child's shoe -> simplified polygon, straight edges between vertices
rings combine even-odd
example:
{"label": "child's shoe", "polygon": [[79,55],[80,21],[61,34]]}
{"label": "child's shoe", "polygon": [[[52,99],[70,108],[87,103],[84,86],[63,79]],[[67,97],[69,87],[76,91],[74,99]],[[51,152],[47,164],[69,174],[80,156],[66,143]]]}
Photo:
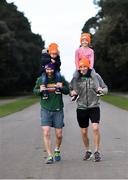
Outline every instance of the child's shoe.
{"label": "child's shoe", "polygon": [[79,97],[79,95],[75,95],[71,97],[71,101],[77,101],[77,100]]}
{"label": "child's shoe", "polygon": [[43,92],[42,90],[42,99],[48,99],[48,93],[45,89]]}
{"label": "child's shoe", "polygon": [[103,90],[101,87],[99,87],[97,93],[98,98],[99,97],[104,95]]}
{"label": "child's shoe", "polygon": [[99,97],[104,95],[103,91],[99,90],[97,93],[98,98]]}
{"label": "child's shoe", "polygon": [[56,86],[55,93],[57,94],[61,94],[61,88],[57,87]]}

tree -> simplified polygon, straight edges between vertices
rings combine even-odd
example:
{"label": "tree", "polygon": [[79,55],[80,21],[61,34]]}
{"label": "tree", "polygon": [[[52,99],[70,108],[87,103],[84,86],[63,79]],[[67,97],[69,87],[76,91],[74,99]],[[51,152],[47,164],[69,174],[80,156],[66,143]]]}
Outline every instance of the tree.
{"label": "tree", "polygon": [[0,0],[0,20],[1,18],[0,25],[0,95],[5,95],[14,94],[18,92],[31,91],[32,91],[33,86],[38,75],[39,70],[40,66],[41,52],[44,47],[44,42],[41,37],[40,35],[32,33],[31,30],[30,24],[27,19],[24,15],[24,14],[18,11],[16,6],[12,3],[8,3],[4,0]]}
{"label": "tree", "polygon": [[[127,12],[128,6],[128,1],[126,0],[120,1],[122,0],[108,0],[110,1],[104,0],[96,0],[95,3],[97,5],[101,8],[100,9],[96,16],[96,17],[89,19],[85,24],[83,28],[83,33],[86,30],[90,31],[91,28],[93,28],[93,32],[96,32],[93,36],[93,44],[95,52],[95,57],[96,61],[95,62],[96,66],[95,67],[98,72],[103,76],[106,82],[111,90],[126,91],[128,90],[128,84],[126,83],[128,79],[128,73],[127,69],[128,65],[128,33],[127,35],[128,29],[128,10]],[[94,21],[91,20],[93,19]]]}

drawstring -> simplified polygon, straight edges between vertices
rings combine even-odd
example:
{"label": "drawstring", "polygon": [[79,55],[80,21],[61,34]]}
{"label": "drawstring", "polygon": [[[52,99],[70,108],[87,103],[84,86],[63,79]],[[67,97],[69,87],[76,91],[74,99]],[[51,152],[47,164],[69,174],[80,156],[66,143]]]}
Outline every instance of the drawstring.
{"label": "drawstring", "polygon": [[89,79],[89,90],[90,88],[90,77]]}

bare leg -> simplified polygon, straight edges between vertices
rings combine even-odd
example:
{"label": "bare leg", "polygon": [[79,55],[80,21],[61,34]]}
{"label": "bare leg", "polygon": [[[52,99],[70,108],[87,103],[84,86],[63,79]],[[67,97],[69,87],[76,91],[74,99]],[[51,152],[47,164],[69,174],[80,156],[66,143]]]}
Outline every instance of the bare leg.
{"label": "bare leg", "polygon": [[81,128],[81,131],[83,142],[87,151],[89,150],[89,143],[88,132],[88,128]]}
{"label": "bare leg", "polygon": [[51,144],[50,132],[51,128],[48,126],[42,126],[43,132],[43,137],[46,150],[48,154],[48,155],[52,155]]}
{"label": "bare leg", "polygon": [[56,140],[56,149],[60,149],[60,148],[62,141],[62,129],[58,128],[56,130],[55,128]]}
{"label": "bare leg", "polygon": [[98,123],[92,123],[93,135],[95,147],[95,151],[99,151],[100,149],[100,138],[99,125]]}

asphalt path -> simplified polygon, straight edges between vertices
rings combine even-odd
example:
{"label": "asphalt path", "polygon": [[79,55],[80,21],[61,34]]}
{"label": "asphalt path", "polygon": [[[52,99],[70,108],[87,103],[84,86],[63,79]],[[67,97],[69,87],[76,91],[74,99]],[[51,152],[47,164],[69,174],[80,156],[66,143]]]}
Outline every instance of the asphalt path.
{"label": "asphalt path", "polygon": [[[101,102],[101,122],[100,126],[101,130],[101,146],[102,162],[84,161],[82,159],[84,155],[84,147],[82,141],[80,131],[76,119],[76,110],[75,112],[76,104],[73,102],[71,102],[69,96],[64,96],[65,110],[65,126],[63,130],[63,141],[61,149],[62,159],[60,162],[55,162],[54,164],[50,165],[45,164],[46,157],[47,155],[44,148],[42,135],[42,131],[40,125],[40,107],[39,103],[36,104],[21,111],[5,117],[0,119],[0,179],[128,179],[128,111],[122,110],[107,103]],[[92,131],[90,126],[89,132],[91,144],[92,152],[94,148],[92,141]],[[52,139],[53,141],[52,146],[54,150],[54,131],[52,128]]]}

